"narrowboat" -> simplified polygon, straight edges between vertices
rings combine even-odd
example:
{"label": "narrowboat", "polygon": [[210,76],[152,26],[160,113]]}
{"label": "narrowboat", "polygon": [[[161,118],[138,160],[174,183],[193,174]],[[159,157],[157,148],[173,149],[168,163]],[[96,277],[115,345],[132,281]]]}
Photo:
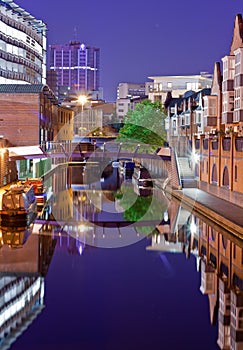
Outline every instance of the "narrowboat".
{"label": "narrowboat", "polygon": [[134,170],[132,178],[133,183],[139,186],[146,187],[150,186],[153,187],[153,181],[151,176],[148,170],[144,167],[140,165],[134,168]]}
{"label": "narrowboat", "polygon": [[123,174],[127,177],[132,177],[134,170],[135,166],[135,162],[131,160],[120,160],[119,163],[119,173],[122,174]]}
{"label": "narrowboat", "polygon": [[34,186],[27,184],[15,184],[17,185],[12,185],[3,193],[2,198],[2,206],[0,212],[1,218],[1,222],[3,226],[11,224],[16,224],[14,225],[21,224],[28,225],[35,219],[37,212],[37,203],[36,198],[34,192]]}
{"label": "narrowboat", "polygon": [[5,227],[1,227],[0,232],[1,235],[2,233],[2,243],[3,245],[7,245],[12,248],[21,248],[26,242],[31,233],[30,227],[22,227],[9,226]]}
{"label": "narrowboat", "polygon": [[24,183],[29,185],[33,185],[34,189],[34,193],[37,201],[37,207],[38,211],[42,209],[45,206],[47,197],[46,190],[46,188],[43,183],[43,179],[41,178],[26,178],[26,180]]}

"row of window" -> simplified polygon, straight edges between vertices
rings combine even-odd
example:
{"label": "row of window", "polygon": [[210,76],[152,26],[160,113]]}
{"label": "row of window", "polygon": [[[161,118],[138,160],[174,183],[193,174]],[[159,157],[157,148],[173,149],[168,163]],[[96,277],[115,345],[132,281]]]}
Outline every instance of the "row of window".
{"label": "row of window", "polygon": [[[228,187],[229,185],[229,174],[227,166],[225,166],[223,170],[222,186]],[[215,163],[212,168],[212,170],[211,179],[212,183],[218,183],[218,176],[217,167]],[[208,160],[202,160],[200,164],[201,164],[201,171],[206,174],[208,174],[209,170],[209,165]],[[238,179],[238,168],[236,164],[234,167],[234,181],[237,181]],[[206,163],[206,167],[205,165]],[[198,172],[198,169],[197,170]]]}

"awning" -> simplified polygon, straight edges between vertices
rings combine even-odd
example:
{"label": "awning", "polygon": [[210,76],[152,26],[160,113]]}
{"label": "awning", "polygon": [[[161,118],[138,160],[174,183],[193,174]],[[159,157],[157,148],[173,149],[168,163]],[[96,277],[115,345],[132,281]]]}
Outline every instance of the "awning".
{"label": "awning", "polygon": [[37,158],[44,158],[45,156],[39,145],[35,145],[37,146],[28,146],[12,147],[8,147],[9,155],[10,158],[18,159]]}

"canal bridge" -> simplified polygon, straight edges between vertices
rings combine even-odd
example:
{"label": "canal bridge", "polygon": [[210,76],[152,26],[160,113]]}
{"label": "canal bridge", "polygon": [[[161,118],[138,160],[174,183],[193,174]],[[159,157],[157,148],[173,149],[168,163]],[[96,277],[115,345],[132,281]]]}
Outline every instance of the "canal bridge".
{"label": "canal bridge", "polygon": [[[188,165],[188,160],[186,157],[179,161],[176,156],[175,151],[170,147],[162,147],[158,145],[154,145],[141,143],[109,141],[101,143],[96,140],[90,140],[93,142],[71,142],[47,141],[35,146],[11,147],[8,148],[10,160],[32,159],[59,158],[58,163],[68,163],[70,166],[76,163],[89,160],[90,162],[104,160],[133,159],[146,167],[152,174],[155,173],[155,177],[163,178],[163,180],[169,179],[171,186],[175,188],[184,187],[197,187],[193,171]],[[157,167],[161,167],[158,172]]]}
{"label": "canal bridge", "polygon": [[87,142],[56,142],[45,142],[39,145],[32,146],[12,147],[8,148],[10,160],[30,159],[57,158],[63,158],[70,162],[74,159],[87,159],[92,157],[117,159],[122,158],[133,158],[139,156],[139,158],[155,158],[157,157],[166,160],[171,159],[171,151],[169,147],[162,147],[157,145],[153,145],[141,143],[121,142],[105,142],[97,146],[96,142],[91,143]]}

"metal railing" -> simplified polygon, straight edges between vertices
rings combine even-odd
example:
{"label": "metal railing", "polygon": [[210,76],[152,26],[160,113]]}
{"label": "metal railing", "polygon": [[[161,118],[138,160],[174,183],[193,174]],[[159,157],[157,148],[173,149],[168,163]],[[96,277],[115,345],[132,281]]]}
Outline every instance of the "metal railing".
{"label": "metal railing", "polygon": [[41,143],[40,148],[45,156],[51,156],[58,155],[66,157],[71,157],[73,153],[85,154],[89,154],[95,152],[97,156],[99,154],[110,156],[108,154],[116,155],[119,159],[119,155],[123,153],[129,154],[133,157],[137,155],[150,155],[151,157],[155,156],[157,152],[161,147],[161,145],[153,145],[141,143],[123,142],[109,142],[98,145],[96,143],[80,142],[71,142],[73,143],[62,141],[46,141]]}

